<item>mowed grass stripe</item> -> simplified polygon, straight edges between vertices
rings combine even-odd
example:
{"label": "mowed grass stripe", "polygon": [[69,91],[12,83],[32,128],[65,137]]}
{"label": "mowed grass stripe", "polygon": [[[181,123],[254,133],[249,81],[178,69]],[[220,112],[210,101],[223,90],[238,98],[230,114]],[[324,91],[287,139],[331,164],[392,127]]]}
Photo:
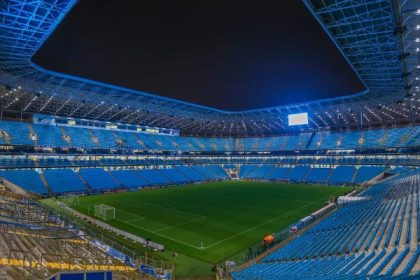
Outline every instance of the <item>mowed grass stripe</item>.
{"label": "mowed grass stripe", "polygon": [[[117,215],[117,220],[109,220],[108,223],[127,231],[163,244],[170,250],[176,251],[203,260],[214,263],[221,261],[243,249],[262,240],[265,235],[280,230],[322,207],[331,196],[337,196],[348,192],[350,188],[344,188],[299,184],[229,181],[163,189],[80,197],[80,206],[75,206],[76,210],[86,213],[89,206],[102,203],[116,207]],[[119,212],[128,213],[120,218]]]}
{"label": "mowed grass stripe", "polygon": [[[231,239],[244,234],[247,232],[248,232],[266,224],[274,221],[280,218],[282,218],[287,217],[293,213],[297,213],[295,212],[299,209],[295,209],[290,211],[284,215],[277,217],[275,217],[271,219],[253,227],[238,233],[232,236],[217,242],[210,245],[206,247],[203,248],[206,249],[207,249],[214,246],[226,241],[227,240]],[[312,202],[300,208],[300,209],[305,208],[314,203],[315,202]]]}

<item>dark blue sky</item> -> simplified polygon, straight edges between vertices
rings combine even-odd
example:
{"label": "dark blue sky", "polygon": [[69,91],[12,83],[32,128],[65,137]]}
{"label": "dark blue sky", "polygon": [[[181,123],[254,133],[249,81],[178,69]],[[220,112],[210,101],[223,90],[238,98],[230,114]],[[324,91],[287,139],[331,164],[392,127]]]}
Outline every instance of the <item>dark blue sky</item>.
{"label": "dark blue sky", "polygon": [[281,1],[277,0],[246,1],[228,0],[126,0],[122,1],[100,0],[81,0],[35,56],[34,61],[49,69],[199,104],[226,110],[242,110],[273,106],[345,95],[360,92],[363,86],[325,33],[300,0]]}

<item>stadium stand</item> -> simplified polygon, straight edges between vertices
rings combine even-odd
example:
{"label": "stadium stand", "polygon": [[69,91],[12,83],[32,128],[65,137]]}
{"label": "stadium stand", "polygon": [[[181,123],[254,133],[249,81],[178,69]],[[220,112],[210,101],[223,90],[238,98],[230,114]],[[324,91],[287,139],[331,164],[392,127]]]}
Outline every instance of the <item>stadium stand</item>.
{"label": "stadium stand", "polygon": [[328,168],[311,168],[307,177],[306,176],[306,181],[309,182],[322,183],[326,183],[331,173],[332,169]]}
{"label": "stadium stand", "polygon": [[3,133],[4,137],[3,136],[3,141],[5,144],[24,145],[34,145],[34,141],[31,139],[29,130],[28,123],[23,122],[7,121],[0,121],[0,128]]}
{"label": "stadium stand", "polygon": [[329,179],[329,183],[334,184],[343,184],[351,182],[354,174],[355,170],[354,166],[337,166],[333,171]]}
{"label": "stadium stand", "polygon": [[296,275],[303,279],[365,279],[369,276],[390,276],[403,274],[407,275],[411,272],[418,271],[419,267],[414,268],[419,256],[418,215],[419,211],[420,173],[416,171],[410,171],[408,175],[397,176],[377,184],[359,195],[369,200],[344,204],[329,217],[283,247],[263,259],[260,263],[252,265],[238,272],[232,273],[234,279],[295,279]]}
{"label": "stadium stand", "polygon": [[2,168],[6,168],[25,167],[35,167],[36,165],[34,160],[24,157],[9,157],[5,156],[0,158],[0,165]]}
{"label": "stadium stand", "polygon": [[[130,279],[132,271],[141,268],[151,273],[146,278],[162,279],[151,266],[141,263],[131,264],[132,260],[111,246],[95,238],[31,198],[54,197],[63,199],[111,191],[127,191],[232,179],[354,186],[354,196],[328,205],[334,208],[329,214],[301,232],[288,231],[292,238],[257,261],[253,260],[231,274],[233,279],[255,280],[274,279],[354,280],[363,279],[419,279],[420,263],[420,194],[419,150],[420,145],[418,36],[420,11],[418,1],[327,1],[307,0],[303,2],[332,40],[365,87],[364,91],[351,96],[240,112],[228,112],[45,70],[33,63],[33,57],[77,1],[0,1],[0,96],[1,102],[0,139],[0,266],[10,279],[107,279],[121,272],[121,279]],[[293,126],[288,123],[289,114],[299,113],[308,112],[308,124]],[[303,219],[295,224],[305,226]]]}
{"label": "stadium stand", "polygon": [[308,166],[297,166],[293,168],[292,168],[288,175],[288,178],[292,181],[306,181],[306,178],[310,170],[310,167]]}
{"label": "stadium stand", "polygon": [[64,141],[64,138],[60,127],[54,126],[49,126],[37,124],[33,124],[32,126],[37,140],[37,144],[41,146],[52,147],[64,147],[68,146],[68,143]]}
{"label": "stadium stand", "polygon": [[83,128],[69,127],[65,126],[63,128],[65,135],[68,135],[69,137],[70,146],[75,147],[84,147],[88,148],[91,147],[95,147],[95,145],[89,133],[88,129]]}
{"label": "stadium stand", "polygon": [[23,186],[27,190],[39,194],[47,194],[48,190],[41,179],[39,174],[35,171],[31,170],[7,170],[0,172],[0,176],[13,183],[19,186]]}
{"label": "stadium stand", "polygon": [[112,271],[102,271],[104,272],[98,271],[100,272],[83,272],[65,273],[61,272],[56,274],[56,275],[50,277],[48,280],[109,280],[113,279]]}
{"label": "stadium stand", "polygon": [[137,188],[141,188],[143,186],[147,185],[147,182],[142,178],[138,175],[138,173],[133,170],[116,170],[112,171],[108,171],[112,176],[114,178],[122,185],[129,189]]}
{"label": "stadium stand", "polygon": [[164,176],[170,180],[171,184],[177,184],[179,183],[184,184],[190,182],[190,183],[197,182],[198,182],[203,179],[197,174],[193,172],[187,167],[180,166],[176,166],[173,168],[162,169],[161,172]]}
{"label": "stadium stand", "polygon": [[48,184],[53,192],[58,193],[74,192],[78,192],[87,191],[87,187],[81,179],[73,170],[69,169],[47,169],[43,173]]}
{"label": "stadium stand", "polygon": [[[94,192],[124,188],[129,189],[151,186],[184,184],[190,182],[203,182],[229,179],[226,169],[221,166],[227,161],[221,157],[214,158],[210,156],[200,157],[195,156],[177,157],[170,159],[165,159],[160,156],[143,158],[143,156],[129,158],[118,156],[102,156],[98,158],[80,158],[79,156],[68,158],[64,155],[59,156],[55,155],[32,158],[0,158],[0,163],[3,162],[4,168],[0,175],[20,187],[39,194],[46,194],[50,191],[57,194],[62,194],[70,192]],[[416,157],[398,159],[348,156],[338,158],[334,156],[315,157],[294,157],[244,158],[240,155],[239,159],[231,156],[230,161],[237,160],[239,178],[255,180],[301,182],[334,185],[349,185],[365,183],[381,174],[396,174],[405,170],[409,170],[418,162]],[[40,177],[43,184],[36,184],[35,187],[25,181],[16,179],[19,175],[13,177],[11,174],[25,174],[25,172],[34,174],[35,178]],[[55,180],[54,176],[60,176],[59,183]],[[75,167],[78,171],[74,172]]]}
{"label": "stadium stand", "polygon": [[89,186],[93,189],[100,190],[110,190],[120,188],[121,186],[112,176],[103,169],[99,168],[89,168],[85,169],[80,169],[79,173],[84,179],[88,185]]}
{"label": "stadium stand", "polygon": [[383,167],[363,166],[356,170],[356,176],[354,182],[359,183],[366,181],[373,178],[383,172],[384,172],[384,168]]}
{"label": "stadium stand", "polygon": [[279,167],[275,167],[266,178],[270,180],[287,180],[286,174],[289,172],[289,168]]}
{"label": "stadium stand", "polygon": [[[418,136],[420,132],[419,126],[411,127],[394,128],[352,132],[334,132],[324,131],[277,137],[261,138],[205,138],[159,135],[132,132],[112,131],[103,129],[49,125],[33,124],[34,137],[32,141],[28,122],[0,121],[0,129],[10,136],[9,140],[3,140],[3,144],[11,143],[17,145],[35,145],[51,147],[61,147],[106,148],[120,148],[143,149],[173,151],[180,150],[185,152],[190,151],[226,152],[233,151],[277,151],[310,149],[308,150],[333,149],[349,149],[402,147],[415,146],[419,144]],[[70,136],[68,142],[64,139],[66,135]]]}
{"label": "stadium stand", "polygon": [[166,185],[171,183],[169,179],[162,174],[160,170],[154,169],[146,169],[144,170],[139,170],[138,172],[141,177],[145,179],[148,183],[148,185]]}
{"label": "stadium stand", "polygon": [[[77,228],[64,224],[60,217],[51,214],[51,210],[44,208],[35,202],[30,202],[26,199],[7,192],[1,191],[0,196],[0,266],[7,279],[81,279],[77,278],[66,277],[66,273],[60,272],[64,270],[73,276],[81,271],[93,275],[102,269],[102,274],[106,273],[121,277],[136,277],[135,270],[129,263],[116,258],[116,254],[106,252],[100,247],[101,241],[93,239],[89,234],[79,232]],[[56,276],[47,277],[53,273]],[[16,212],[11,212],[12,208]]]}

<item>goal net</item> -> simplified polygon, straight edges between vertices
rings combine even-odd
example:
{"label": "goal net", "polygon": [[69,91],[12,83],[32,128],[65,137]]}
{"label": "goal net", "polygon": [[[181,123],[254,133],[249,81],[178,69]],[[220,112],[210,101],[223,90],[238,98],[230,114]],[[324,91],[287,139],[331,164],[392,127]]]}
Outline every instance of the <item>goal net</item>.
{"label": "goal net", "polygon": [[79,196],[77,195],[71,194],[63,198],[63,202],[70,206],[75,205],[79,205]]}
{"label": "goal net", "polygon": [[94,205],[95,216],[100,218],[103,220],[115,219],[115,207],[109,206],[104,204],[100,204],[98,205]]}

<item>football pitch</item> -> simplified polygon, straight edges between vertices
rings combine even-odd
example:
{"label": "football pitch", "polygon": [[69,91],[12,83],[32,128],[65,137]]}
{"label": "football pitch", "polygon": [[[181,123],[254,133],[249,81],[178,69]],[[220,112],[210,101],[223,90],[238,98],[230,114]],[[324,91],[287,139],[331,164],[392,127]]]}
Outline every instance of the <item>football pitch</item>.
{"label": "football pitch", "polygon": [[169,250],[184,254],[211,263],[217,263],[262,240],[266,235],[280,230],[322,207],[331,196],[335,197],[348,192],[351,188],[341,187],[334,187],[300,184],[273,183],[242,181],[228,181],[158,189],[150,189],[138,191],[87,196],[80,197],[79,204],[71,206],[77,211],[94,216],[94,205],[103,204],[115,207],[115,219],[107,220],[106,223],[126,231],[162,244]]}

